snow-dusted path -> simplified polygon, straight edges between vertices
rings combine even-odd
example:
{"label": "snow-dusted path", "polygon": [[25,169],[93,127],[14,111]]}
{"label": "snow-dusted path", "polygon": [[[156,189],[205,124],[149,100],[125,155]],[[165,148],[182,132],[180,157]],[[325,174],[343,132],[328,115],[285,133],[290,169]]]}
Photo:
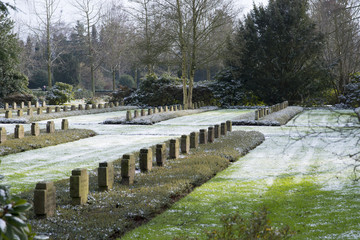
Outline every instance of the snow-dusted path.
{"label": "snow-dusted path", "polygon": [[[94,137],[73,142],[1,157],[0,174],[5,176],[1,184],[8,184],[12,186],[12,191],[15,192],[28,188],[33,188],[38,181],[47,180],[55,180],[64,178],[70,176],[72,168],[84,168],[93,169],[97,167],[99,162],[106,161],[112,161],[120,158],[124,154],[165,141],[174,137],[179,137],[183,134],[188,134],[193,131],[197,131],[202,128],[228,120],[248,110],[219,110],[182,117],[162,122],[155,125],[146,126],[126,125],[106,125],[98,124],[109,118],[120,117],[126,116],[126,111],[68,117],[70,128],[82,128],[91,129],[100,134]],[[5,126],[8,132],[12,134],[15,124],[0,125]],[[60,128],[61,124],[61,119],[54,119],[56,128]],[[45,128],[47,120],[39,122],[41,128]],[[30,124],[24,126],[26,131],[30,131]]]}
{"label": "snow-dusted path", "polygon": [[301,233],[294,239],[360,239],[360,201],[358,197],[360,190],[359,183],[353,181],[353,165],[355,161],[348,156],[360,151],[360,126],[353,112],[349,111],[332,112],[327,110],[306,111],[283,127],[246,127],[234,126],[234,130],[256,130],[265,134],[266,138],[265,142],[235,163],[230,167],[177,203],[170,209],[145,225],[126,235],[123,239],[172,239],[176,236],[188,236],[203,239],[205,229],[209,231],[219,226],[219,219],[224,215],[238,210],[247,217],[251,211],[259,210],[256,206],[264,204],[276,213],[275,219],[282,224],[289,224]]}

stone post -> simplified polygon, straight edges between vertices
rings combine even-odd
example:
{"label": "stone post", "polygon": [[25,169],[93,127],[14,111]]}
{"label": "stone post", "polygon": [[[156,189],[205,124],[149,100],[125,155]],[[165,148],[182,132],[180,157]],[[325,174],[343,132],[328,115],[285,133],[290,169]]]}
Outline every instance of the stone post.
{"label": "stone post", "polygon": [[78,105],[78,110],[84,110],[84,106],[81,104]]}
{"label": "stone post", "polygon": [[182,135],[181,138],[181,153],[186,154],[188,154],[190,149],[190,136],[188,135]]}
{"label": "stone post", "polygon": [[157,166],[164,166],[166,159],[166,144],[164,143],[162,144],[157,144],[156,147],[156,160]]}
{"label": "stone post", "polygon": [[119,107],[120,103],[119,102],[115,102],[115,107]]}
{"label": "stone post", "polygon": [[13,102],[12,104],[13,110],[16,110],[17,109],[17,105],[16,102]]}
{"label": "stone post", "polygon": [[32,116],[33,114],[33,109],[32,108],[28,108],[27,113],[28,116]]}
{"label": "stone post", "polygon": [[46,132],[49,133],[54,133],[55,131],[55,126],[54,121],[48,121],[46,127]]}
{"label": "stone post", "polygon": [[39,107],[39,102],[37,100],[35,103],[35,108],[39,108],[40,106]]}
{"label": "stone post", "polygon": [[206,129],[200,129],[200,134],[199,139],[200,137],[199,143],[202,144],[207,144],[208,138],[208,134]]}
{"label": "stone post", "polygon": [[141,116],[145,116],[146,115],[145,110],[146,109],[141,109]]}
{"label": "stone post", "polygon": [[183,109],[183,107],[180,103],[179,108],[179,110],[182,111]]}
{"label": "stone post", "polygon": [[164,106],[164,112],[168,112],[169,111],[168,106]]}
{"label": "stone post", "polygon": [[32,106],[31,101],[28,101],[27,106],[29,108],[33,107]]}
{"label": "stone post", "polygon": [[62,119],[61,125],[61,129],[64,130],[68,130],[69,126],[69,124],[68,119]]}
{"label": "stone post", "polygon": [[23,110],[21,109],[20,108],[17,112],[17,116],[20,117],[24,116],[23,115]]}
{"label": "stone post", "polygon": [[142,149],[141,148],[139,157],[140,157],[139,163],[141,172],[146,172],[151,171],[152,167],[152,162],[153,158],[152,153],[152,149],[150,148],[146,149]]}
{"label": "stone post", "polygon": [[125,185],[131,185],[134,183],[135,171],[135,159],[134,155],[130,154],[132,155],[125,154],[127,155],[123,155],[123,157],[121,161],[121,176],[122,178],[121,183]]}
{"label": "stone post", "polygon": [[98,104],[98,109],[103,109],[104,107],[104,105],[102,104]]}
{"label": "stone post", "polygon": [[174,107],[172,106],[171,105],[169,111],[174,111]]}
{"label": "stone post", "polygon": [[87,171],[87,169],[74,169],[73,171],[72,169],[72,174],[70,177],[70,196],[72,199],[72,204],[75,205],[79,205],[84,204],[88,201],[87,200],[89,189],[89,177]]}
{"label": "stone post", "polygon": [[21,102],[20,107],[21,109],[25,108],[25,106],[24,102]]}
{"label": "stone post", "polygon": [[55,214],[56,206],[56,190],[53,182],[38,182],[36,185],[34,192],[34,212],[37,216],[45,218],[52,216]]}
{"label": "stone post", "polygon": [[42,103],[42,107],[46,107],[47,105],[45,100],[43,100]]}
{"label": "stone post", "polygon": [[114,107],[114,103],[112,102],[110,102],[109,105],[110,108],[113,108]]}
{"label": "stone post", "polygon": [[71,105],[71,111],[76,111],[76,106],[75,105]]}
{"label": "stone post", "polygon": [[172,159],[177,159],[179,156],[179,140],[177,139],[172,139],[170,140],[169,153],[169,158]]}
{"label": "stone post", "polygon": [[220,127],[221,126],[217,124],[215,125],[214,126],[214,138],[219,138],[221,134]]}
{"label": "stone post", "polygon": [[148,111],[148,115],[152,115],[153,113],[153,109],[149,108]]}
{"label": "stone post", "polygon": [[232,132],[232,122],[233,121],[229,120],[227,121],[226,122],[226,127],[227,131]]}
{"label": "stone post", "polygon": [[109,103],[105,103],[104,106],[104,108],[109,108]]}
{"label": "stone post", "polygon": [[213,143],[215,138],[214,135],[214,127],[210,127],[212,126],[208,127],[208,141],[209,143]]}
{"label": "stone post", "polygon": [[134,110],[134,118],[135,118],[139,117],[139,113],[138,110]]}
{"label": "stone post", "polygon": [[5,114],[5,118],[12,118],[12,110],[6,110]]}
{"label": "stone post", "polygon": [[255,120],[259,120],[260,117],[259,110],[255,110]]}
{"label": "stone post", "polygon": [[48,114],[52,112],[52,108],[51,107],[47,107],[46,109],[46,113],[48,113]]}
{"label": "stone post", "polygon": [[156,107],[155,106],[153,110],[154,114],[157,114],[158,112],[158,108]]}
{"label": "stone post", "polygon": [[97,107],[97,106],[94,102],[92,105],[92,109],[96,109]]}
{"label": "stone post", "polygon": [[55,112],[60,112],[61,110],[62,109],[58,106],[55,107]]}
{"label": "stone post", "polygon": [[121,100],[121,101],[120,105],[123,106],[125,105],[124,100]]}
{"label": "stone post", "polygon": [[162,113],[164,111],[162,106],[159,107],[159,112]]}
{"label": "stone post", "polygon": [[31,128],[31,135],[34,136],[39,136],[40,134],[40,128],[38,124],[39,123],[32,123]]}
{"label": "stone post", "polygon": [[91,109],[90,105],[91,106],[90,104],[86,104],[85,106],[85,110],[90,110]]}
{"label": "stone post", "polygon": [[24,129],[23,125],[16,125],[14,132],[14,136],[16,139],[20,139],[24,138]]}
{"label": "stone post", "polygon": [[99,190],[102,191],[107,191],[113,188],[114,178],[114,167],[112,162],[101,162],[103,163],[99,163],[98,174],[98,182]]}
{"label": "stone post", "polygon": [[7,139],[7,133],[5,127],[0,127],[0,144],[5,142]]}
{"label": "stone post", "polygon": [[199,144],[199,133],[197,132],[192,132],[190,135],[190,148],[197,148]]}
{"label": "stone post", "polygon": [[198,109],[198,103],[196,101],[194,104],[194,109]]}
{"label": "stone post", "polygon": [[68,107],[67,106],[63,106],[63,111],[66,112],[68,111]]}
{"label": "stone post", "polygon": [[227,134],[227,130],[226,123],[221,123],[221,135],[222,135],[226,136]]}
{"label": "stone post", "polygon": [[132,115],[130,110],[127,110],[126,117],[126,121],[131,121],[132,119]]}
{"label": "stone post", "polygon": [[7,103],[5,103],[4,109],[7,110],[9,110],[9,104]]}
{"label": "stone post", "polygon": [[40,108],[37,108],[37,114],[40,115],[42,114],[42,108],[38,107]]}

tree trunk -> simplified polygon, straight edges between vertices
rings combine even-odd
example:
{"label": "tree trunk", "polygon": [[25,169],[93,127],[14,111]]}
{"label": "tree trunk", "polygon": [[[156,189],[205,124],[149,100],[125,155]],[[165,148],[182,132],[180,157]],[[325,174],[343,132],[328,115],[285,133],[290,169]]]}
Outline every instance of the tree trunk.
{"label": "tree trunk", "polygon": [[51,64],[52,66],[51,57],[51,51],[50,40],[51,42],[50,29],[51,20],[50,13],[50,5],[49,7],[47,0],[46,3],[46,29],[47,47],[47,66],[48,82],[48,86],[50,90],[52,87],[52,76],[51,71],[52,73],[52,69]]}
{"label": "tree trunk", "polygon": [[114,67],[112,70],[112,76],[113,90],[114,92],[116,89],[116,70]]}

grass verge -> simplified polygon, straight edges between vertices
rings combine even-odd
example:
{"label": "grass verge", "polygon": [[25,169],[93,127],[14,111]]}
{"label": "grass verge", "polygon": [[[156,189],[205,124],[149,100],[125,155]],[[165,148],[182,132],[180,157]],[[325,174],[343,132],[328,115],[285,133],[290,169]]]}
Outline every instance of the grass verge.
{"label": "grass verge", "polygon": [[[131,187],[120,185],[120,159],[115,162],[116,171],[114,188],[108,192],[97,192],[97,176],[96,171],[90,173],[90,193],[88,204],[83,206],[71,206],[69,194],[69,179],[56,182],[57,212],[55,216],[47,219],[36,219],[32,212],[29,216],[34,232],[51,236],[51,239],[114,239],[121,236],[128,231],[145,223],[168,208],[175,202],[192,191],[196,187],[206,182],[218,172],[226,168],[231,163],[264,141],[264,135],[258,132],[249,132],[240,131],[231,133],[227,136],[217,140],[213,144],[202,145],[187,155],[182,155],[178,160],[168,160],[164,167],[156,167],[149,173],[136,173],[136,183]],[[21,196],[31,202],[33,198],[33,191],[22,193]]]}
{"label": "grass verge", "polygon": [[69,129],[64,131],[62,130],[58,130],[53,134],[48,134],[45,129],[42,129],[39,136],[31,136],[30,132],[26,132],[24,139],[15,139],[13,134],[7,136],[7,141],[0,144],[0,156],[4,156],[7,155],[26,151],[60,144],[70,142],[89,137],[95,136],[96,134],[94,131],[85,129]]}

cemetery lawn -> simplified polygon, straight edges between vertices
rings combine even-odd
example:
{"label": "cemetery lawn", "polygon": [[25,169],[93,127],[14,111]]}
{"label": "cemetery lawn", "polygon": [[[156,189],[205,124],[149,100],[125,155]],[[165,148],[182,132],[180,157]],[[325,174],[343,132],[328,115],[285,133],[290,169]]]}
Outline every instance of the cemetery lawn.
{"label": "cemetery lawn", "polygon": [[48,134],[45,129],[42,129],[39,136],[31,136],[30,132],[25,132],[25,137],[22,139],[15,139],[13,134],[7,136],[7,141],[0,144],[0,156],[4,156],[7,155],[26,151],[36,149],[47,147],[69,142],[77,141],[77,140],[95,136],[96,134],[94,131],[86,129],[69,129],[64,131],[62,130],[58,130],[53,134]]}
{"label": "cemetery lawn", "polygon": [[244,219],[249,219],[254,211],[259,212],[265,205],[269,212],[269,217],[272,226],[281,228],[287,225],[296,233],[291,239],[360,239],[360,197],[359,172],[354,171],[357,157],[353,158],[349,155],[359,154],[360,150],[359,142],[360,128],[357,117],[353,111],[310,110],[303,113],[283,127],[234,127],[234,129],[255,129],[265,134],[266,138],[265,142],[212,179],[175,204],[171,208],[148,223],[126,234],[120,239],[209,239],[206,232],[220,231],[224,228],[220,219],[224,216],[231,216],[238,212]]}
{"label": "cemetery lawn", "polygon": [[[168,160],[164,167],[154,167],[150,173],[137,173],[135,177],[135,183],[131,186],[120,185],[121,176],[119,171],[121,158],[114,162],[115,170],[115,181],[114,188],[107,192],[99,192],[97,188],[97,171],[90,171],[90,194],[87,206],[70,206],[71,200],[69,194],[69,179],[55,182],[56,192],[57,210],[55,216],[47,219],[36,219],[33,213],[29,213],[30,224],[35,232],[49,236],[53,239],[114,239],[121,236],[128,231],[148,221],[168,208],[175,202],[192,191],[196,187],[204,183],[221,171],[228,167],[231,163],[264,141],[264,135],[254,131],[236,131],[218,139],[213,143],[200,146],[186,155],[182,155],[176,160]],[[19,195],[31,202],[33,201],[33,191],[28,191]]]}

